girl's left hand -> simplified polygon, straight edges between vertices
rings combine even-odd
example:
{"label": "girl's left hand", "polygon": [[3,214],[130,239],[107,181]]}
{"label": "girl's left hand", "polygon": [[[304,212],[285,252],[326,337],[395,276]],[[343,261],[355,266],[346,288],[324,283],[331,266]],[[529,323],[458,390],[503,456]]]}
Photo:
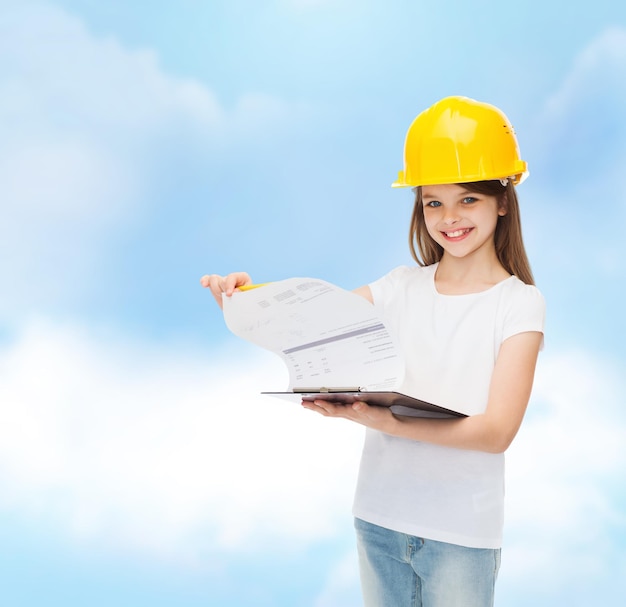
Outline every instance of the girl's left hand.
{"label": "girl's left hand", "polygon": [[347,419],[368,427],[384,432],[386,427],[393,421],[394,417],[390,409],[386,407],[374,406],[370,406],[362,401],[357,401],[351,404],[343,404],[326,400],[317,400],[313,401],[302,401],[302,406],[307,409],[314,411],[326,417],[330,417]]}

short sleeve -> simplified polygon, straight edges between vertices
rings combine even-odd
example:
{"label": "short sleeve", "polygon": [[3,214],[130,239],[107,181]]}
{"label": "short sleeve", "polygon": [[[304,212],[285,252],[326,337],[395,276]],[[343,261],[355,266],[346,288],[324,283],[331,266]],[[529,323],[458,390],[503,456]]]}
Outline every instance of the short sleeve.
{"label": "short sleeve", "polygon": [[534,331],[544,333],[546,310],[546,305],[544,297],[538,289],[534,286],[519,282],[511,296],[505,319],[503,334],[503,340],[517,334],[530,331]]}
{"label": "short sleeve", "polygon": [[368,285],[372,294],[374,305],[381,310],[387,308],[392,298],[397,291],[397,285],[403,282],[411,271],[408,266],[398,266],[382,277]]}

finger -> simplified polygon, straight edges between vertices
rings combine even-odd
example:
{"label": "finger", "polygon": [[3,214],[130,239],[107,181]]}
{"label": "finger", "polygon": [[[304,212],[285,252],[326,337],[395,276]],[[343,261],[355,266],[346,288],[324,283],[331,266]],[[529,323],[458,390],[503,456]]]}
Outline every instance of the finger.
{"label": "finger", "polygon": [[231,296],[235,289],[238,287],[250,284],[252,284],[252,280],[248,274],[244,272],[234,272],[236,273],[231,273],[225,277],[224,282],[224,291],[227,296]]}
{"label": "finger", "polygon": [[328,411],[324,408],[325,401],[320,401],[302,400],[301,404],[302,404],[303,408],[313,411],[324,416],[328,416],[329,415]]}
{"label": "finger", "polygon": [[347,405],[327,400],[320,400],[322,399],[313,401],[315,406],[319,408],[321,413],[324,415],[334,417],[345,417],[349,416],[350,410],[350,405]]}
{"label": "finger", "polygon": [[221,275],[213,274],[212,275],[208,275],[205,279],[206,286],[210,289],[213,296],[218,305],[222,308],[222,294],[224,290],[224,279]]}
{"label": "finger", "polygon": [[352,405],[352,409],[357,412],[362,413],[367,413],[367,410],[369,407],[366,403],[362,401],[356,400]]}
{"label": "finger", "polygon": [[330,416],[334,415],[336,411],[334,406],[327,401],[321,400],[319,401],[314,401],[315,406],[317,406],[321,411],[323,415]]}

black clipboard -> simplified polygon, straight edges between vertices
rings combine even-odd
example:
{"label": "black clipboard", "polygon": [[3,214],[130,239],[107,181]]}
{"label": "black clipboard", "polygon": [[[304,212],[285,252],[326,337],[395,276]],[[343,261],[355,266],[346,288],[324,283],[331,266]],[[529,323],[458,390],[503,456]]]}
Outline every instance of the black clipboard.
{"label": "black clipboard", "polygon": [[444,418],[455,417],[467,417],[466,414],[443,407],[394,391],[363,391],[359,388],[296,388],[291,391],[281,392],[264,392],[260,394],[278,397],[287,400],[300,402],[304,400],[326,400],[343,404],[351,404],[358,400],[374,406],[393,407],[403,407],[414,410],[410,413],[415,416]]}

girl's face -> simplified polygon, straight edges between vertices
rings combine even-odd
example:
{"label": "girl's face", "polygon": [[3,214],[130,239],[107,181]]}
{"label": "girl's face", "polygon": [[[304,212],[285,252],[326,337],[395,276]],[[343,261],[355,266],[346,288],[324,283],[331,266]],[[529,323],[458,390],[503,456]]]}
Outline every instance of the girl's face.
{"label": "girl's face", "polygon": [[446,253],[455,257],[466,257],[479,251],[494,250],[494,236],[498,218],[506,214],[506,209],[500,206],[496,197],[470,191],[471,185],[444,184],[446,185],[422,186],[423,209],[425,224],[429,234],[442,247]]}

